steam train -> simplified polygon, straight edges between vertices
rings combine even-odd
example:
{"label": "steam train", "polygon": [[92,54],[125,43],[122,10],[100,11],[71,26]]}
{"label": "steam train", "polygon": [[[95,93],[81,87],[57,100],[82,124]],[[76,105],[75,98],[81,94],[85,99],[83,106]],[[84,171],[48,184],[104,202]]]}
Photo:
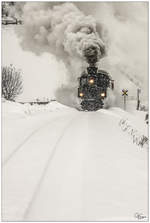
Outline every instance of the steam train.
{"label": "steam train", "polygon": [[90,66],[87,68],[87,72],[83,72],[83,73],[79,79],[78,97],[81,99],[81,109],[85,111],[94,111],[98,110],[104,106],[104,100],[107,96],[107,88],[111,88],[113,91],[114,87],[114,82],[106,71],[102,70],[98,70],[98,68],[94,66]]}

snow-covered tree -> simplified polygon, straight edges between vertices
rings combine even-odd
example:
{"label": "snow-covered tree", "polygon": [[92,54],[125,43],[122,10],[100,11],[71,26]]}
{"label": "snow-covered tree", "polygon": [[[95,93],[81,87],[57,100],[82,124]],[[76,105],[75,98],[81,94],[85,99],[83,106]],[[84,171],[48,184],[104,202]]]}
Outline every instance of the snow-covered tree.
{"label": "snow-covered tree", "polygon": [[22,78],[19,70],[15,70],[17,69],[11,65],[10,66],[6,66],[2,67],[2,97],[6,99],[7,100],[14,100],[17,96],[21,94],[23,89]]}

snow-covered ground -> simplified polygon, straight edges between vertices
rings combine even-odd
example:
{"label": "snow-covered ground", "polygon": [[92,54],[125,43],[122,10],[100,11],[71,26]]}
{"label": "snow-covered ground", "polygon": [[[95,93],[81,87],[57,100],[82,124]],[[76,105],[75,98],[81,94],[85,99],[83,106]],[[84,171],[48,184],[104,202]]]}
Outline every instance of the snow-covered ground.
{"label": "snow-covered ground", "polygon": [[2,103],[2,159],[3,163],[2,176],[2,217],[4,221],[136,221],[138,215],[143,217],[140,221],[146,221],[148,217],[148,150],[146,146],[142,148],[132,142],[131,138],[120,128],[119,123],[121,119],[128,120],[133,127],[138,130],[140,134],[147,136],[147,126],[144,120],[145,116],[145,112],[139,112],[134,110],[127,112],[119,108],[102,109],[96,112],[83,112],[67,107],[56,102],[53,102],[47,105],[33,105],[10,102],[6,101]]}

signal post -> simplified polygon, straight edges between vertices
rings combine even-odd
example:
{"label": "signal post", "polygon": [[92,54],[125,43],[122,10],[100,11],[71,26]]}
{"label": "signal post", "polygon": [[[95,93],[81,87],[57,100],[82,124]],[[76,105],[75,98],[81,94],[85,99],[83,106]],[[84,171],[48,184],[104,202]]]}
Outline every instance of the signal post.
{"label": "signal post", "polygon": [[137,91],[137,110],[139,110],[140,106],[140,97],[141,89],[138,88]]}
{"label": "signal post", "polygon": [[122,92],[123,99],[124,103],[124,110],[126,110],[126,101],[128,94],[128,90],[127,89],[123,89]]}

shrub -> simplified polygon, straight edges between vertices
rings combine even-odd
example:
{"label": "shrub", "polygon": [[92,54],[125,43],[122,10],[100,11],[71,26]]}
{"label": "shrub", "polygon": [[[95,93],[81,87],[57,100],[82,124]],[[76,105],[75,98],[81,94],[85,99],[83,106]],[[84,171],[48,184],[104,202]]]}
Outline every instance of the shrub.
{"label": "shrub", "polygon": [[21,75],[19,70],[15,70],[17,69],[11,65],[10,66],[6,66],[2,67],[2,97],[6,99],[7,100],[11,100],[13,101],[17,96],[21,94],[23,90],[22,79]]}

